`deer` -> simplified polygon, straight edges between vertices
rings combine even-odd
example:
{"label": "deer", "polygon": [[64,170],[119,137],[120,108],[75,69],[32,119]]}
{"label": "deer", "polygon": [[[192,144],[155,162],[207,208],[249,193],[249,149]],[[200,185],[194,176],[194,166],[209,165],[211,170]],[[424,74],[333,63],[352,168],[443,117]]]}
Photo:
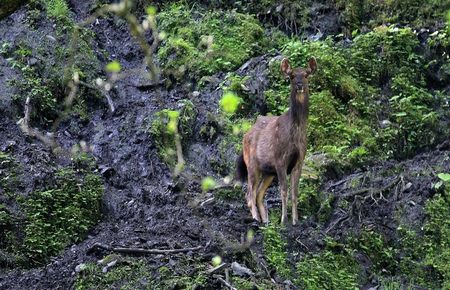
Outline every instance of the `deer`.
{"label": "deer", "polygon": [[315,58],[309,59],[307,68],[292,68],[287,58],[284,58],[281,63],[281,71],[290,81],[290,105],[288,110],[280,116],[259,116],[255,123],[243,137],[243,151],[238,157],[236,163],[236,179],[247,183],[248,190],[246,196],[247,204],[254,220],[268,224],[268,213],[264,203],[264,196],[276,175],[279,184],[282,206],[281,224],[285,224],[287,220],[288,182],[288,175],[290,175],[292,208],[292,224],[295,225],[298,221],[298,185],[307,148],[307,133],[306,129],[309,109],[309,90],[308,77],[317,71],[317,63]]}

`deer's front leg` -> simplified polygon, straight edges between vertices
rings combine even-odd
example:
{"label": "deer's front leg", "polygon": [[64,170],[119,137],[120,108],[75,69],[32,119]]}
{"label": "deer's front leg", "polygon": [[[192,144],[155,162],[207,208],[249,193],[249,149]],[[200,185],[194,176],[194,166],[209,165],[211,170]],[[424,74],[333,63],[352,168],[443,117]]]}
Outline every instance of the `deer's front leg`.
{"label": "deer's front leg", "polygon": [[300,176],[301,176],[302,164],[300,161],[294,168],[292,172],[291,173],[291,190],[292,210],[292,224],[295,225],[298,221],[298,210],[297,206],[298,202],[298,188]]}
{"label": "deer's front leg", "polygon": [[282,203],[282,209],[281,224],[285,224],[287,220],[287,175],[285,170],[283,169],[277,169],[277,175],[279,182],[280,188],[280,192]]}

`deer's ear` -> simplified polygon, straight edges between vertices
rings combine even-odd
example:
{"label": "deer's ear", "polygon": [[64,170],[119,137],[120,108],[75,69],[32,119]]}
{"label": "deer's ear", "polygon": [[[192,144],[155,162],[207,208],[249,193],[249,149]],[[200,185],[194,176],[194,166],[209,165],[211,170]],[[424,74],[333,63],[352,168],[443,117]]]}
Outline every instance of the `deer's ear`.
{"label": "deer's ear", "polygon": [[288,76],[292,73],[292,69],[287,58],[284,58],[281,63],[281,71],[287,76]]}
{"label": "deer's ear", "polygon": [[307,70],[308,76],[315,73],[317,69],[317,62],[315,58],[313,57],[309,59],[308,64],[308,68]]}

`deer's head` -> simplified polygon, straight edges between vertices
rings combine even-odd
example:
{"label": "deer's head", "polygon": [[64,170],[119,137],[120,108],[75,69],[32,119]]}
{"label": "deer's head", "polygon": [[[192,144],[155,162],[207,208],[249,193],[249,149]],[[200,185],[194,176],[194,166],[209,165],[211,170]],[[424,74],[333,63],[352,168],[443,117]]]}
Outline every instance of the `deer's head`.
{"label": "deer's head", "polygon": [[281,70],[285,76],[289,78],[291,85],[291,90],[295,90],[297,94],[309,93],[308,77],[312,74],[317,70],[317,63],[315,58],[311,58],[308,62],[308,68],[303,68],[299,67],[294,69],[293,70],[287,58],[284,58],[281,63]]}

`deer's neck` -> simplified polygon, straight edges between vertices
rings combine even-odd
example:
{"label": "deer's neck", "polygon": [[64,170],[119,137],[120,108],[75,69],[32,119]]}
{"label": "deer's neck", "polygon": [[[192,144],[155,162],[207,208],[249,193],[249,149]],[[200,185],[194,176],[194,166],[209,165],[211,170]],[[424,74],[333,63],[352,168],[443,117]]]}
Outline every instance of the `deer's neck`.
{"label": "deer's neck", "polygon": [[289,111],[292,137],[296,138],[300,137],[305,134],[306,130],[305,132],[308,117],[309,107],[309,91],[307,87],[301,91],[298,91],[295,87],[291,89],[290,103],[290,107]]}

